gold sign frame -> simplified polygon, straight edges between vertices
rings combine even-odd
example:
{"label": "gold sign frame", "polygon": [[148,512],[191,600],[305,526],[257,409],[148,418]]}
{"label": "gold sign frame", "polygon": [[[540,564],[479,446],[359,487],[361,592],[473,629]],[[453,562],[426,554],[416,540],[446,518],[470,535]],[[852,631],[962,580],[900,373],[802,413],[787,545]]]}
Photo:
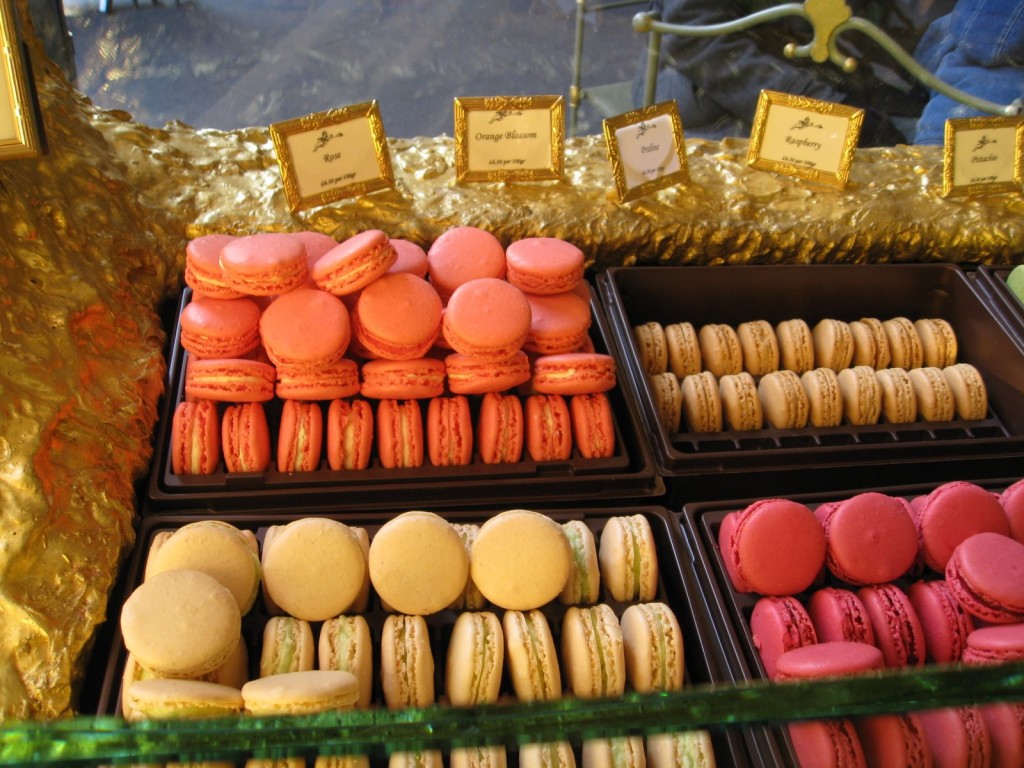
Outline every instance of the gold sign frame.
{"label": "gold sign frame", "polygon": [[[271,124],[269,129],[277,154],[287,198],[292,211],[328,204],[342,199],[364,195],[394,186],[394,174],[378,103],[375,100]],[[344,161],[344,171],[325,171],[325,166]],[[355,123],[348,135],[337,129],[349,123]],[[310,157],[310,150],[321,153],[318,158]],[[309,193],[310,186],[319,190]]]}
{"label": "gold sign frame", "polygon": [[[535,181],[563,178],[565,133],[564,101],[561,96],[494,96],[490,97],[455,97],[454,102],[454,122],[456,181],[463,182]],[[506,153],[497,145],[511,141],[522,142],[515,147],[518,153]],[[510,120],[516,125],[497,126]]]}
{"label": "gold sign frame", "polygon": [[30,80],[27,61],[18,33],[13,0],[0,0],[0,160],[38,156],[43,151],[33,84]]}
{"label": "gold sign frame", "polygon": [[[864,118],[864,110],[854,107],[765,89],[761,92],[753,124],[748,153],[748,164],[753,167],[783,174],[841,189],[846,186]],[[792,131],[817,130],[826,131],[812,139],[792,136]],[[819,152],[827,148],[821,167],[809,158],[804,150]],[[836,135],[842,129],[842,137]]]}
{"label": "gold sign frame", "polygon": [[[627,202],[650,194],[661,189],[688,182],[689,178],[684,139],[684,132],[676,101],[672,100],[634,110],[602,120],[603,131],[616,188],[621,202]],[[634,126],[638,129],[637,141],[641,140],[644,133],[644,126],[660,118],[668,119],[673,146],[672,151],[678,166],[676,170],[658,174],[653,173],[661,169],[657,168],[645,173],[630,168],[629,158],[624,154],[620,139],[622,130]],[[647,181],[629,184],[633,175],[654,175]]]}
{"label": "gold sign frame", "polygon": [[[942,190],[943,197],[970,196],[988,194],[1021,193],[1024,186],[1024,117],[991,116],[947,119],[945,123],[944,130]],[[970,133],[1008,129],[1014,134],[1011,178],[1006,180],[957,182],[958,158],[961,154],[961,149],[958,145],[959,141],[968,138]],[[984,143],[996,143],[983,133],[973,147],[964,154],[971,156],[969,162],[977,160],[977,152],[984,151]],[[998,158],[988,155],[998,162],[1007,158],[1005,152]]]}

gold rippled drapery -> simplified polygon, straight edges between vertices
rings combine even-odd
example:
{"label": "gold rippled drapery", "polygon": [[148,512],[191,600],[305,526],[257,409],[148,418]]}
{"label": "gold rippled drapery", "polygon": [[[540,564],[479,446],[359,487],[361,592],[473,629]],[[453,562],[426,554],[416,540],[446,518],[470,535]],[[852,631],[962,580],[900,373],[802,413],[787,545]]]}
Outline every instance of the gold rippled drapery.
{"label": "gold rippled drapery", "polygon": [[134,485],[147,471],[165,368],[160,306],[180,291],[185,243],[197,234],[315,229],[340,239],[369,227],[427,244],[449,227],[468,224],[491,230],[504,242],[541,234],[569,239],[583,247],[594,270],[612,265],[922,261],[1007,263],[1024,251],[1024,204],[1019,196],[947,200],[940,198],[941,151],[937,146],[859,150],[846,191],[810,190],[805,183],[746,168],[746,141],[687,142],[691,183],[627,205],[618,205],[602,138],[595,136],[567,140],[564,181],[523,184],[455,184],[452,141],[445,137],[390,140],[397,186],[365,198],[297,214],[289,213],[267,128],[207,132],[176,123],[160,128],[138,125],[126,114],[99,110],[70,88],[28,28],[27,0],[19,0],[50,151],[42,158],[0,162],[0,717],[53,718],[73,713],[95,629],[108,616],[108,594],[133,539]]}

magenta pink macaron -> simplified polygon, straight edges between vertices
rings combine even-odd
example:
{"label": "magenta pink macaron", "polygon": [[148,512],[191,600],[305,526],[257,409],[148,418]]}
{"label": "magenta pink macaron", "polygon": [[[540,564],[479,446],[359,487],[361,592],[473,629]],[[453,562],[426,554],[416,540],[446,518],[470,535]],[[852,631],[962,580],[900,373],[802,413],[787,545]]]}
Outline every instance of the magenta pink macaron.
{"label": "magenta pink macaron", "polygon": [[946,580],[957,601],[970,613],[988,623],[1007,624],[1024,621],[1024,544],[1004,535],[988,532],[972,535],[958,545],[949,559],[945,572]]}
{"label": "magenta pink macaron", "polygon": [[917,531],[913,520],[903,503],[894,497],[876,492],[862,492],[829,506],[817,516],[824,529],[827,541],[826,564],[831,573],[846,583],[857,586],[888,582],[903,576],[913,564],[918,554]]}
{"label": "magenta pink macaron", "polygon": [[860,588],[858,594],[865,607],[871,623],[876,644],[882,652],[887,667],[900,667],[924,666],[926,651],[924,632],[916,612],[907,594],[895,584],[879,584]]}
{"label": "magenta pink macaron", "polygon": [[916,520],[922,558],[929,567],[939,573],[943,572],[953,551],[962,541],[976,533],[987,532],[1009,535],[1009,523],[997,496],[990,491],[968,481],[952,481],[939,486],[929,493],[918,509]]}
{"label": "magenta pink macaron", "polygon": [[750,619],[750,630],[754,646],[757,650],[766,674],[769,679],[775,678],[777,661],[783,654],[796,648],[816,644],[818,640],[813,624],[805,608],[796,598],[788,596],[762,597],[755,603]]}
{"label": "magenta pink macaron", "polygon": [[834,587],[824,587],[814,591],[807,603],[807,610],[820,642],[846,641],[874,644],[874,634],[866,609],[857,594],[851,590]]}
{"label": "magenta pink macaron", "polygon": [[1024,623],[986,626],[976,629],[968,635],[966,648],[962,659],[967,663],[1003,663],[1024,661]]}
{"label": "magenta pink macaron", "polygon": [[1024,480],[1019,480],[1008,487],[999,495],[1000,503],[1007,517],[1011,536],[1018,541],[1024,543]]}
{"label": "magenta pink macaron", "polygon": [[807,645],[792,649],[784,653],[777,659],[775,680],[787,680],[806,679],[855,675],[885,668],[883,654],[876,646],[866,643],[843,641],[832,641]]}

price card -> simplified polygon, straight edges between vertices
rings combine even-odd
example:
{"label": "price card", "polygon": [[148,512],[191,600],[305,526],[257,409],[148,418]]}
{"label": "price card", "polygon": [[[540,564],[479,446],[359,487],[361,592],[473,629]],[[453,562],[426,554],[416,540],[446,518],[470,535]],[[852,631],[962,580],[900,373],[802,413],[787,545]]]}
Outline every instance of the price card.
{"label": "price card", "polygon": [[276,151],[289,204],[293,211],[326,204],[345,198],[363,195],[395,185],[385,133],[376,100],[271,124],[270,131]]}
{"label": "price card", "polygon": [[564,102],[560,96],[496,96],[477,98],[455,98],[454,103],[454,120],[456,175],[457,181],[529,181],[561,178],[564,166]]}
{"label": "price card", "polygon": [[972,117],[946,120],[944,134],[943,196],[968,196],[1012,192],[1021,193],[1024,182],[1024,117]]}
{"label": "price card", "polygon": [[753,124],[747,163],[756,168],[772,171],[839,188],[846,186],[864,117],[864,111],[850,106],[767,90],[762,90]]}
{"label": "price card", "polygon": [[0,159],[32,157],[40,155],[44,150],[44,142],[34,89],[27,67],[27,57],[24,52],[22,42],[18,36],[16,10],[12,0],[0,0]]}
{"label": "price card", "polygon": [[650,194],[660,189],[686,182],[688,178],[683,131],[676,102],[668,101],[603,120],[604,135],[620,202],[625,202]]}

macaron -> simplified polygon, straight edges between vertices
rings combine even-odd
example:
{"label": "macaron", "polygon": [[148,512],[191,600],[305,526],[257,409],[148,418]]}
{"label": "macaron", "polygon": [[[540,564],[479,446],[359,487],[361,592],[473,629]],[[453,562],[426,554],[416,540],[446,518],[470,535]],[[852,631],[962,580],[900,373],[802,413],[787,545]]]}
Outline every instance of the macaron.
{"label": "macaron", "polygon": [[589,768],[643,768],[647,765],[643,737],[639,735],[584,739],[582,745],[582,763]]}
{"label": "macaron", "polygon": [[615,387],[616,381],[616,367],[614,358],[606,353],[578,353],[554,354],[543,355],[534,359],[532,383],[533,389],[538,393],[568,395],[605,392]]}
{"label": "macaron", "polygon": [[225,408],[221,422],[221,443],[225,465],[228,472],[237,473],[258,473],[266,471],[270,464],[270,439],[268,423],[263,405],[259,403],[240,403],[229,405]]}
{"label": "macaron", "polygon": [[464,543],[458,533],[447,520],[431,512],[413,510],[398,514],[381,526],[370,542],[368,563],[371,583],[380,598],[394,611],[410,615],[429,615],[447,608],[463,593],[469,573],[469,561]]}
{"label": "macaron", "polygon": [[796,598],[789,596],[766,596],[758,599],[749,618],[751,636],[767,677],[771,679],[777,678],[777,664],[780,657],[793,649],[816,644],[818,640],[814,626],[806,609]]}
{"label": "macaron", "polygon": [[907,594],[921,623],[928,660],[937,663],[956,662],[962,658],[969,634],[974,630],[974,621],[970,614],[965,611],[944,579],[915,580],[908,588]]}
{"label": "macaron", "polygon": [[874,369],[867,366],[859,366],[851,368],[845,368],[839,371],[837,377],[842,398],[844,416],[847,422],[853,425],[868,425],[877,423],[880,417],[882,405],[881,385],[876,377]]}
{"label": "macaron", "polygon": [[305,247],[301,241],[289,234],[281,233],[263,232],[247,236],[238,237],[224,244],[219,251],[219,261],[224,279],[229,288],[247,295],[260,296],[276,296],[300,287],[306,282],[309,273]]}
{"label": "macaron", "polygon": [[923,728],[930,751],[935,759],[935,765],[940,768],[965,766],[969,768],[978,768],[991,765],[991,739],[979,708],[970,706],[923,710],[916,713]]}
{"label": "macaron", "polygon": [[511,242],[506,249],[506,278],[509,283],[529,293],[547,295],[570,291],[583,279],[585,258],[582,250],[572,243],[555,237],[530,237]]}
{"label": "macaron", "polygon": [[373,412],[368,402],[362,399],[337,398],[332,400],[328,407],[326,419],[326,449],[329,467],[333,470],[362,470],[368,467],[371,459],[374,430]]}
{"label": "macaron", "polygon": [[496,702],[499,695],[504,666],[504,637],[501,622],[495,614],[489,611],[475,612],[460,612],[454,623],[448,643],[445,683],[445,690],[450,704],[454,706],[468,706]]}
{"label": "macaron", "polygon": [[765,420],[773,429],[799,429],[806,426],[809,414],[810,404],[800,378],[795,372],[788,368],[763,375],[758,384],[758,394]]}
{"label": "macaron", "polygon": [[979,707],[991,744],[992,768],[1012,768],[1024,764],[1024,704],[1017,702],[1008,702],[987,705]]}
{"label": "macaron", "polygon": [[406,239],[398,238],[390,238],[389,240],[396,253],[396,260],[388,270],[388,273],[402,272],[411,274],[426,280],[428,273],[428,262],[426,252],[419,244]]}
{"label": "macaron", "polygon": [[307,280],[307,285],[316,286],[312,276],[312,270],[318,260],[326,253],[334,248],[338,243],[334,238],[324,233],[313,230],[304,230],[288,233],[302,242],[306,253],[307,264],[310,274]]}
{"label": "macaron", "polygon": [[696,730],[648,735],[645,741],[645,751],[648,768],[687,768],[691,766],[713,766],[717,764],[711,735],[708,731],[701,729]]}
{"label": "macaron", "polygon": [[289,672],[307,671],[314,669],[315,651],[313,635],[309,622],[289,616],[272,616],[267,621],[263,630],[259,671],[260,677]]}
{"label": "macaron", "polygon": [[864,365],[879,370],[889,368],[891,357],[888,341],[882,323],[878,318],[864,317],[859,320],[851,321],[849,326],[854,349],[851,365],[855,366]]}
{"label": "macaron", "polygon": [[776,661],[774,679],[781,681],[827,677],[837,677],[853,675],[884,668],[883,654],[876,646],[860,642],[836,641],[813,643],[794,648],[781,654]]}
{"label": "macaron", "polygon": [[722,376],[718,382],[721,405],[725,425],[731,430],[740,431],[760,430],[763,424],[763,413],[753,376],[745,371],[739,374]]}
{"label": "macaron", "polygon": [[353,674],[358,680],[358,696],[355,702],[355,708],[366,708],[370,706],[373,686],[373,646],[368,621],[361,615],[341,615],[325,620],[321,626],[317,643],[317,654],[318,668],[324,670],[341,670]]}
{"label": "macaron", "polygon": [[821,766],[863,768],[867,765],[859,738],[851,720],[843,718],[824,720],[809,720],[789,723],[786,728],[799,766]]}
{"label": "macaron", "polygon": [[423,425],[422,414],[418,401],[414,399],[401,400],[385,399],[379,402],[376,415],[378,458],[384,469],[421,467],[424,459]]}
{"label": "macaron", "polygon": [[907,318],[901,316],[884,320],[882,324],[890,348],[890,366],[909,370],[922,367],[923,363],[923,351],[920,338],[913,322]]}
{"label": "macaron", "polygon": [[599,599],[601,581],[599,560],[594,533],[587,524],[579,520],[570,520],[561,524],[572,551],[572,565],[570,576],[558,598],[560,603],[567,605],[586,605],[594,603]]}
{"label": "macaron", "polygon": [[184,278],[186,285],[192,289],[194,294],[219,299],[233,299],[243,297],[245,293],[229,286],[224,276],[220,263],[220,252],[224,245],[236,239],[236,236],[224,234],[210,234],[193,238],[186,243]]}
{"label": "macaron", "polygon": [[443,315],[442,332],[450,347],[459,353],[482,361],[502,361],[520,351],[527,338],[531,323],[531,307],[522,291],[513,284],[497,278],[480,278],[463,284],[454,291],[448,301]]}
{"label": "macaron", "polygon": [[704,369],[716,378],[728,374],[736,374],[743,370],[743,358],[742,349],[736,332],[730,325],[719,323],[710,323],[702,326],[698,333],[698,340]]}
{"label": "macaron", "polygon": [[391,360],[410,360],[423,357],[431,348],[442,329],[442,302],[435,289],[427,282],[413,275],[398,273],[385,275],[369,284],[360,292],[352,314],[352,331],[359,344],[375,357]]}
{"label": "macaron", "polygon": [[614,456],[616,447],[616,434],[611,404],[606,392],[573,395],[570,399],[570,417],[572,428],[573,441],[578,452],[584,459],[605,458]]}
{"label": "macaron", "polygon": [[477,395],[495,392],[505,392],[529,381],[532,375],[530,360],[524,352],[519,351],[502,360],[483,360],[457,353],[447,355],[444,359],[444,368],[449,390],[454,394]]}
{"label": "macaron", "polygon": [[[452,609],[472,611],[483,609],[487,604],[487,600],[473,581],[471,575],[467,577],[466,585],[462,593],[452,604]],[[473,545],[479,532],[480,525],[473,523],[452,523],[453,527],[458,534],[466,549],[468,558],[471,554]]]}
{"label": "macaron", "polygon": [[589,303],[574,292],[566,292],[549,295],[524,294],[530,306],[530,328],[523,348],[527,351],[542,355],[557,355],[578,351],[586,342],[592,321]]}
{"label": "macaron", "polygon": [[561,657],[569,690],[578,698],[604,698],[621,696],[625,689],[626,673],[623,637],[618,618],[609,605],[602,603],[592,606],[570,606],[563,616],[561,627]]}
{"label": "macaron", "polygon": [[479,745],[468,747],[455,747],[450,750],[449,757],[449,764],[451,768],[506,768],[508,762],[505,746],[493,746]]}
{"label": "macaron", "polygon": [[650,376],[665,372],[668,368],[668,348],[665,330],[661,324],[656,321],[651,321],[633,326],[632,331],[641,369],[646,374]]}
{"label": "macaron", "polygon": [[278,378],[275,387],[275,395],[282,400],[301,400],[314,401],[329,400],[357,395],[360,391],[359,368],[354,360],[343,358],[333,363],[313,369],[281,365],[277,367]]}
{"label": "macaron", "polygon": [[964,663],[981,664],[993,664],[1018,662],[1024,660],[1024,623],[1017,623],[979,627],[969,633],[963,659]]}
{"label": "macaron", "polygon": [[413,751],[394,751],[389,754],[387,764],[388,768],[444,768],[444,759],[441,750],[417,750]]}
{"label": "macaron", "polygon": [[854,725],[863,749],[868,766],[904,766],[908,768],[928,768],[934,764],[923,726],[917,714],[913,713],[900,713],[889,715],[878,715],[855,718]]}
{"label": "macaron", "polygon": [[543,612],[537,609],[529,610],[505,610],[502,623],[506,646],[505,652],[510,680],[517,699],[523,702],[556,700],[562,696],[561,676],[557,651],[549,623]]}
{"label": "macaron", "polygon": [[923,666],[926,656],[925,638],[921,623],[907,594],[895,584],[889,583],[863,587],[858,590],[858,595],[865,607],[872,626],[876,644],[882,652],[887,667],[914,667]]}
{"label": "macaron", "polygon": [[463,395],[454,395],[450,397],[437,397],[430,400],[427,410],[425,426],[430,463],[434,466],[461,466],[469,464],[473,455],[473,430],[468,399]]}
{"label": "macaron", "polygon": [[249,715],[261,716],[310,714],[351,709],[358,698],[358,681],[351,673],[334,670],[313,670],[277,674],[248,681],[241,690],[245,711]]}
{"label": "macaron", "polygon": [[811,329],[805,321],[799,318],[794,318],[779,322],[776,326],[775,330],[780,352],[780,367],[800,375],[815,367],[815,355]]}
{"label": "macaron", "polygon": [[514,395],[490,391],[481,398],[477,420],[476,444],[480,460],[486,464],[515,463],[521,459],[524,441],[524,417],[521,399]]}
{"label": "macaron", "polygon": [[880,386],[882,407],[881,415],[887,423],[898,424],[913,423],[917,418],[917,398],[912,381],[908,372],[901,368],[888,368],[874,371]]}
{"label": "macaron", "polygon": [[572,428],[570,412],[564,396],[557,394],[536,394],[527,397],[525,407],[525,442],[531,459],[538,462],[551,461],[563,461],[569,459],[572,451]]}
{"label": "macaron", "polygon": [[764,320],[755,320],[741,323],[736,327],[736,332],[741,348],[744,370],[750,374],[756,377],[778,369],[780,357],[777,337],[771,324]]}
{"label": "macaron", "polygon": [[841,424],[843,416],[843,397],[837,374],[832,368],[818,367],[802,374],[800,378],[802,386],[807,396],[808,406],[808,422],[815,427],[835,427]]}
{"label": "macaron", "polygon": [[895,580],[907,573],[918,555],[917,529],[914,521],[905,506],[893,496],[877,492],[869,491],[855,494],[827,508],[817,517],[824,530],[826,538],[826,566],[835,577],[851,585],[877,584]]}
{"label": "macaron", "polygon": [[519,749],[518,768],[576,768],[577,764],[571,743],[567,741],[559,741],[557,742],[532,742],[521,745]]}
{"label": "macaron", "polygon": [[367,230],[356,234],[342,241],[319,258],[311,272],[315,284],[321,289],[337,296],[353,294],[376,280],[387,272],[397,260],[397,254],[387,235],[382,230]]}
{"label": "macaron", "polygon": [[511,509],[500,512],[483,523],[473,544],[470,559],[470,576],[481,592],[491,603],[507,610],[528,610],[542,607],[558,597],[570,577],[572,566],[572,550],[561,525],[545,515],[526,509]]}
{"label": "macaron", "polygon": [[823,587],[814,591],[806,603],[806,611],[811,620],[818,641],[823,642],[841,641],[874,644],[874,635],[870,621],[863,603],[853,590],[835,587]]}
{"label": "macaron", "polygon": [[380,645],[381,649],[380,672],[384,702],[388,709],[400,709],[410,707],[425,707],[435,702],[434,672],[434,660],[429,635],[429,629],[424,618],[418,615],[389,614],[385,620],[381,633]]}
{"label": "macaron", "polygon": [[964,420],[981,420],[987,417],[988,403],[987,391],[984,381],[978,369],[967,363],[956,363],[942,369],[942,374],[946,380],[953,398],[955,412],[957,417]]}
{"label": "macaron", "polygon": [[227,718],[239,715],[243,709],[243,701],[241,693],[237,688],[205,681],[182,679],[155,678],[134,682],[125,689],[123,706],[129,721],[173,719]]}
{"label": "macaron", "polygon": [[914,326],[921,343],[922,353],[922,365],[926,367],[934,367],[943,368],[954,365],[957,361],[958,348],[957,337],[949,321],[941,318],[923,318],[915,321]]}
{"label": "macaron", "polygon": [[946,422],[952,420],[955,414],[955,403],[949,383],[939,368],[933,367],[925,368],[919,367],[907,371],[916,396],[918,414],[923,420],[931,422]]}
{"label": "macaron", "polygon": [[430,245],[427,251],[429,280],[445,303],[459,285],[474,279],[486,277],[504,279],[506,272],[506,259],[504,247],[494,235],[483,229],[471,226],[458,226],[447,229]]}
{"label": "macaron", "polygon": [[234,594],[214,577],[200,571],[178,568],[153,575],[134,590],[126,600],[121,610],[120,625],[125,646],[142,665],[168,677],[184,678],[201,676],[219,667],[236,649],[241,633],[241,615]]}
{"label": "macaron", "polygon": [[821,367],[830,368],[838,373],[842,370],[851,366],[854,350],[853,339],[848,322],[836,319],[826,318],[819,321],[813,328],[811,332],[814,351],[815,367]]}
{"label": "macaron", "polygon": [[207,475],[216,471],[221,459],[221,436],[217,406],[214,401],[206,399],[198,399],[193,401],[182,401],[176,405],[172,418],[172,428],[170,449],[172,470],[175,475]]}
{"label": "macaron", "polygon": [[671,434],[679,432],[682,415],[683,398],[679,380],[674,373],[666,372],[648,378],[654,404],[659,421],[666,431]]}
{"label": "macaron", "polygon": [[796,595],[813,585],[825,562],[826,542],[824,531],[814,514],[805,504],[785,499],[764,499],[752,503],[739,513],[730,526],[722,525],[719,532],[719,547],[734,587],[739,592],[755,592],[764,595]]}
{"label": "macaron", "polygon": [[[957,546],[972,535],[988,531],[1006,537],[1009,533],[1009,524],[997,497],[985,488],[967,481],[951,481],[935,487],[921,503],[916,516],[921,555],[928,567],[939,573],[943,573],[949,560]],[[962,514],[967,508],[972,512],[968,515]]]}
{"label": "macaron", "polygon": [[362,547],[356,534],[344,523],[326,517],[304,517],[281,526],[271,526],[264,538],[262,559],[264,591],[274,605],[287,614],[313,622],[325,620],[343,613],[353,604],[363,585],[367,567]]}
{"label": "macaron", "polygon": [[710,370],[705,370],[700,373],[691,375],[682,380],[680,388],[682,397],[682,410],[685,423],[688,431],[699,433],[709,433],[720,432],[722,428],[722,403],[717,380]]}
{"label": "macaron", "polygon": [[322,454],[323,430],[322,412],[319,403],[294,400],[284,400],[281,411],[277,443],[277,468],[279,472],[286,473],[315,471],[319,468]]}
{"label": "macaron", "polygon": [[1024,621],[1024,545],[1004,534],[982,531],[968,537],[955,548],[945,568],[945,578],[953,594],[966,611],[988,624],[1010,624]]}
{"label": "macaron", "polygon": [[623,640],[627,684],[631,689],[640,693],[675,691],[683,688],[685,676],[683,635],[676,615],[666,603],[660,602],[631,603],[623,610],[620,620],[620,628]]}
{"label": "macaron", "polygon": [[670,323],[664,327],[664,332],[667,349],[667,356],[668,370],[674,374],[679,380],[691,374],[700,372],[702,364],[698,335],[692,324],[688,322]]}
{"label": "macaron", "polygon": [[248,298],[222,299],[196,297],[183,307],[179,316],[179,336],[182,347],[197,357],[210,358],[224,358],[241,357],[257,348],[261,342],[259,324],[261,311],[258,305]]}
{"label": "macaron", "polygon": [[366,361],[361,367],[362,382],[361,393],[363,397],[382,400],[388,399],[401,400],[427,399],[444,394],[446,378],[446,367],[444,362],[435,358],[419,358],[399,361],[382,359]]}
{"label": "macaron", "polygon": [[276,371],[273,365],[255,360],[230,358],[232,359],[189,359],[186,368],[185,391],[187,398],[191,400],[207,399],[222,402],[264,402],[274,399]]}
{"label": "macaron", "polygon": [[999,496],[1000,503],[1007,517],[1010,536],[1024,544],[1024,480],[1018,480],[1006,488]]}
{"label": "macaron", "polygon": [[659,577],[659,566],[656,545],[650,523],[643,514],[613,516],[608,519],[600,533],[598,555],[603,586],[612,599],[619,601],[652,601],[657,596]]}

